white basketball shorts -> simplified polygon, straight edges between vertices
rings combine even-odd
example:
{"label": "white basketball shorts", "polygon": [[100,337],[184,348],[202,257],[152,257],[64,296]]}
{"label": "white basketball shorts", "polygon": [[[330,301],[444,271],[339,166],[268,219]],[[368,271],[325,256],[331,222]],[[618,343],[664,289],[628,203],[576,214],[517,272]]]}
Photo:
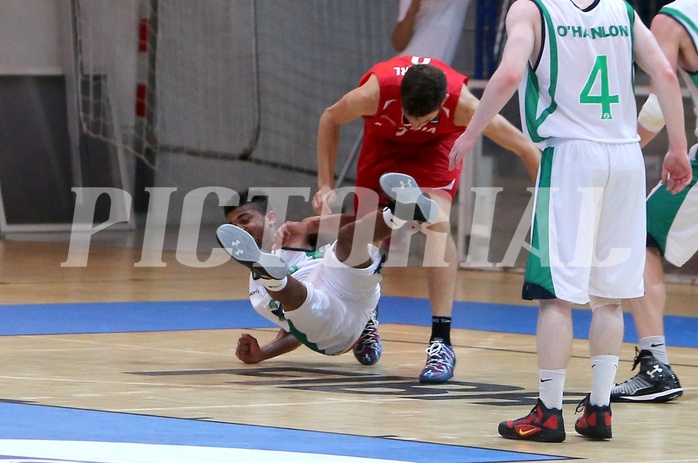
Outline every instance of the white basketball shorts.
{"label": "white basketball shorts", "polygon": [[558,298],[572,303],[585,304],[589,302],[589,295],[614,299],[636,298],[644,295],[643,274],[645,260],[646,228],[645,197],[645,170],[641,151],[637,143],[610,144],[581,140],[554,140],[543,152],[536,190],[530,253],[527,266],[523,291],[523,299],[547,299]]}
{"label": "white basketball shorts", "polygon": [[382,277],[378,272],[381,260],[380,252],[375,246],[368,244],[372,263],[368,268],[353,268],[342,263],[335,257],[334,244],[328,247],[322,262],[303,282],[307,286],[308,295],[305,302],[296,310],[285,312],[285,316],[294,335],[312,349],[327,355],[337,355],[348,351],[359,337],[377,305],[381,294],[380,283]]}

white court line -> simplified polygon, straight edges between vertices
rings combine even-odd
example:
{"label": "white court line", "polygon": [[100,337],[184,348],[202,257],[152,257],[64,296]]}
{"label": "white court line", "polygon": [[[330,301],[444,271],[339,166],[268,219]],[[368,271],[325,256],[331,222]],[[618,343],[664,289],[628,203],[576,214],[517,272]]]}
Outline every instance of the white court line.
{"label": "white court line", "polygon": [[401,461],[310,453],[211,447],[201,447],[182,445],[162,445],[106,442],[27,440],[0,440],[0,454],[13,455],[19,459],[10,461],[31,461],[35,463],[77,463],[87,461],[106,463],[188,463],[195,462],[218,463],[244,462],[287,463],[401,463]]}

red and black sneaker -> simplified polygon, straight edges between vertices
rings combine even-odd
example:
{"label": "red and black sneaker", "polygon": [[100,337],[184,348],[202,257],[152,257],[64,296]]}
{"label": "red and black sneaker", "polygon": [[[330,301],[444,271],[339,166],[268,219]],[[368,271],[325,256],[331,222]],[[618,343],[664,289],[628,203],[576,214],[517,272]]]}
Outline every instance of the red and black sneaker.
{"label": "red and black sneaker", "polygon": [[583,410],[583,415],[575,422],[575,429],[579,434],[592,439],[608,439],[612,438],[612,433],[611,420],[612,414],[610,405],[602,406],[591,405],[589,401],[589,394],[580,402],[575,412],[576,414]]}
{"label": "red and black sneaker", "polygon": [[562,410],[546,408],[539,398],[536,405],[532,410],[529,415],[515,420],[510,420],[501,422],[498,429],[499,433],[502,437],[510,439],[527,440],[542,442],[560,442],[564,441],[566,436],[562,414]]}

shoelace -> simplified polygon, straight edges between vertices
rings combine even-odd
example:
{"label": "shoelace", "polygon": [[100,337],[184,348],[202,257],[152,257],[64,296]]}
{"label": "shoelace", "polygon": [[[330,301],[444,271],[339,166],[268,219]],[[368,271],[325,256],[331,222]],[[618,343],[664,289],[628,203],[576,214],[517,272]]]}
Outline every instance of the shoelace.
{"label": "shoelace", "polygon": [[[536,414],[537,416],[539,407],[538,402],[537,404],[533,406],[533,407],[527,416],[521,418],[523,421],[523,419],[527,419],[530,415]],[[542,411],[541,409],[541,413],[542,415]],[[514,421],[518,421],[520,420],[516,420]]]}
{"label": "shoelace", "polygon": [[367,325],[362,334],[359,342],[363,345],[369,345],[372,347],[377,347],[377,322],[371,320]]}
{"label": "shoelace", "polygon": [[633,361],[633,366],[631,370],[632,371],[636,370],[635,369],[641,361],[639,349],[635,345],[635,352],[636,354]]}
{"label": "shoelace", "polygon": [[434,342],[429,345],[426,351],[428,358],[427,365],[447,368],[443,364],[451,359],[451,355],[447,348],[445,344],[441,342]]}
{"label": "shoelace", "polygon": [[577,406],[575,410],[575,414],[581,413],[589,402],[590,396],[590,394],[587,394],[581,401]]}
{"label": "shoelace", "polygon": [[[636,355],[633,361],[633,366],[631,370],[632,371],[634,371],[637,366],[642,362],[641,354],[639,350],[636,345],[635,349]],[[620,383],[622,384],[631,382],[634,379],[641,379],[636,376],[624,382],[625,383]],[[649,381],[642,381],[648,384],[645,385],[649,385]],[[659,373],[663,375],[663,371]],[[661,366],[662,364],[657,361]]]}

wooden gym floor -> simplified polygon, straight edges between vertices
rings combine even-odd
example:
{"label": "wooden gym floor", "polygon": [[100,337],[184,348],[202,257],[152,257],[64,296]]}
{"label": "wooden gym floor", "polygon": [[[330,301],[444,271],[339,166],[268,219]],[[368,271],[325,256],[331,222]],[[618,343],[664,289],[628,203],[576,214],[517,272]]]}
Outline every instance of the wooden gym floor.
{"label": "wooden gym floor", "polygon": [[[440,386],[422,386],[416,381],[425,359],[429,314],[422,268],[385,268],[380,330],[383,340],[383,357],[372,368],[359,365],[350,354],[327,358],[303,348],[285,356],[252,366],[242,364],[232,354],[239,333],[248,332],[266,342],[277,332],[252,311],[247,302],[247,271],[232,261],[214,268],[194,268],[179,264],[173,252],[163,253],[164,268],[135,267],[141,250],[92,244],[86,268],[60,267],[68,255],[66,242],[0,241],[0,335],[0,460],[129,463],[248,461],[271,462],[470,462],[582,460],[617,462],[698,461],[695,422],[698,412],[698,345],[695,306],[698,286],[670,285],[667,324],[670,360],[685,389],[683,397],[669,404],[613,404],[613,440],[603,442],[587,441],[574,433],[575,405],[589,390],[590,374],[586,335],[589,313],[585,308],[574,312],[578,334],[568,375],[564,416],[568,434],[565,443],[550,444],[510,441],[497,436],[497,422],[527,414],[537,395],[535,340],[536,307],[519,300],[521,273],[460,271],[453,338],[458,360],[454,380]],[[630,317],[617,380],[630,377],[635,336]]]}

